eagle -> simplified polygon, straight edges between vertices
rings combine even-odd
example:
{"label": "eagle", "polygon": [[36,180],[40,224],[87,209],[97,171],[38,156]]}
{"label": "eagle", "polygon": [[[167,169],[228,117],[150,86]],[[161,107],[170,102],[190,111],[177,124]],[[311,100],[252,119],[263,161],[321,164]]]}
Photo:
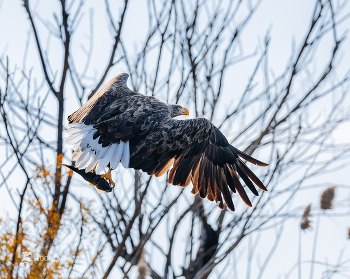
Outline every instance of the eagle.
{"label": "eagle", "polygon": [[192,192],[217,203],[222,210],[225,204],[230,210],[234,211],[231,191],[239,194],[242,199],[248,206],[252,206],[240,180],[241,178],[253,194],[259,195],[254,185],[264,191],[268,191],[259,179],[246,165],[244,160],[262,167],[268,165],[239,150],[230,144],[220,130],[205,118],[199,118],[183,120],[175,119],[175,117],[190,114],[187,109],[177,104],[167,104],[152,96],[136,93],[127,87],[128,74],[122,73],[110,80],[101,90],[96,93],[82,106],[68,117],[68,131],[70,135],[67,140],[67,144],[74,145],[72,159],[74,166],[68,166],[89,181],[97,182],[101,185],[105,183],[104,190],[115,184],[111,176],[111,170],[115,170],[120,163],[125,168],[131,168],[145,172],[149,175],[162,176],[171,168],[168,179],[169,184],[185,187],[192,183],[193,187]]}

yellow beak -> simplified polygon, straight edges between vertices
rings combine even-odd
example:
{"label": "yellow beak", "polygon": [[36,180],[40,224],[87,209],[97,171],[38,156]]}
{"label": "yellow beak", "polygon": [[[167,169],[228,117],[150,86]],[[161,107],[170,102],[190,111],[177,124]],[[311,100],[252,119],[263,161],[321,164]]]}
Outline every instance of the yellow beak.
{"label": "yellow beak", "polygon": [[189,116],[189,111],[185,108],[180,108],[179,110],[182,115],[186,115]]}

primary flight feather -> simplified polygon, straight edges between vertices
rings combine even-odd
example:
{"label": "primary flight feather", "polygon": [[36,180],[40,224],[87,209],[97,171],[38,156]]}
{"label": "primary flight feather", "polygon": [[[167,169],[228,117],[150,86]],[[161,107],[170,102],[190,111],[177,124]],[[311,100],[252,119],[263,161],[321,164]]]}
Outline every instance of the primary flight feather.
{"label": "primary flight feather", "polygon": [[251,207],[250,201],[239,179],[240,177],[254,194],[259,195],[254,184],[262,190],[267,191],[260,179],[246,166],[242,159],[260,166],[268,165],[254,158],[230,145],[225,137],[209,120],[202,118],[183,120],[177,120],[173,117],[189,114],[187,109],[177,105],[167,104],[153,97],[134,92],[127,87],[128,74],[120,74],[111,80],[84,105],[68,117],[70,136],[66,143],[74,145],[72,159],[75,163],[75,169],[101,174],[108,168],[108,173],[100,175],[114,185],[109,172],[116,168],[121,163],[126,168],[139,169],[151,175],[160,176],[164,174],[172,167],[169,174],[169,184],[187,187],[192,181],[193,187],[192,193],[219,203],[220,208],[224,207],[223,200],[229,209],[234,210],[231,194],[230,190],[238,193],[245,203]]}

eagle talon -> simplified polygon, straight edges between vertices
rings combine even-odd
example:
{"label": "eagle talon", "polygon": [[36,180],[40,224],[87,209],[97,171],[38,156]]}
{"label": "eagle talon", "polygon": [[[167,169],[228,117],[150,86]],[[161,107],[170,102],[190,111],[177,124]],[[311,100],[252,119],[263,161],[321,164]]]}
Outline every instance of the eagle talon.
{"label": "eagle talon", "polygon": [[108,182],[114,186],[115,186],[115,184],[113,180],[112,179],[111,174],[111,170],[110,168],[106,174],[102,174],[101,177],[108,181]]}

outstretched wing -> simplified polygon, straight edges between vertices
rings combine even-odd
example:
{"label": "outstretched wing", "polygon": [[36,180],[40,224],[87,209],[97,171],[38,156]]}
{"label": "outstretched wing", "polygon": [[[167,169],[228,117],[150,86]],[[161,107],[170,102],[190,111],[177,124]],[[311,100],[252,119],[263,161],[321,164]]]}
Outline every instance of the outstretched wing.
{"label": "outstretched wing", "polygon": [[259,179],[246,165],[242,160],[243,159],[260,166],[267,166],[267,164],[259,161],[230,145],[224,135],[207,119],[201,118],[186,120],[178,120],[166,118],[157,127],[135,146],[131,146],[130,163],[129,167],[137,169],[141,169],[151,175],[161,176],[173,165],[169,175],[169,183],[180,186],[187,187],[192,181],[193,187],[192,193],[195,194],[199,193],[202,198],[208,197],[209,200],[219,202],[220,208],[223,208],[223,199],[230,210],[235,210],[229,189],[238,193],[247,205],[251,206],[250,201],[239,179],[241,177],[250,190],[256,195],[259,195],[252,182],[262,190],[266,191],[265,187]]}

